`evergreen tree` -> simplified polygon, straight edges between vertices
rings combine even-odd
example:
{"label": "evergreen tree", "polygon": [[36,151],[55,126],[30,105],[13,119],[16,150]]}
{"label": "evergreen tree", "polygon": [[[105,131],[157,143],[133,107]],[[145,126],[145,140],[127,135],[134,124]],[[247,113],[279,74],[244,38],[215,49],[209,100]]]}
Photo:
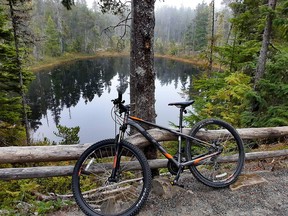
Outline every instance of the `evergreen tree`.
{"label": "evergreen tree", "polygon": [[[8,54],[10,63],[7,66],[6,71],[9,71],[14,77],[18,76],[18,81],[17,90],[15,91],[16,95],[21,97],[21,101],[22,109],[21,116],[24,123],[25,130],[26,134],[26,143],[29,144],[30,142],[29,130],[28,111],[26,96],[27,85],[28,85],[32,78],[32,73],[25,68],[25,64],[27,60],[29,49],[28,51],[29,44],[31,44],[33,40],[32,36],[29,29],[29,11],[31,10],[29,2],[23,1],[17,1],[7,0],[6,4],[5,4],[7,12],[9,16],[10,21],[8,26],[10,26],[13,37],[9,39],[9,43],[12,44],[12,48]],[[4,69],[5,71],[5,64]]]}
{"label": "evergreen tree", "polygon": [[[234,13],[233,19],[231,19],[232,37],[225,46],[218,46],[216,49],[218,58],[226,67],[225,71],[218,73],[212,73],[212,77],[202,76],[198,81],[194,81],[193,88],[190,92],[198,102],[195,106],[195,112],[198,114],[188,120],[193,121],[212,116],[217,116],[242,127],[260,126],[276,126],[287,125],[287,99],[288,94],[287,89],[287,51],[287,36],[281,33],[280,29],[285,30],[288,18],[287,8],[288,4],[288,0],[277,1],[278,5],[275,5],[276,1],[270,0],[276,7],[269,6],[260,0],[255,1],[236,1],[230,5]],[[257,91],[253,90],[256,66],[260,64],[258,60],[262,42],[265,46],[265,56],[267,63],[266,69],[257,79]],[[269,17],[271,14],[274,16],[272,21]],[[265,35],[269,30],[269,38]],[[271,31],[275,28],[279,31]]]}
{"label": "evergreen tree", "polygon": [[54,134],[58,137],[62,138],[62,140],[58,143],[61,145],[78,144],[80,141],[78,133],[79,133],[80,129],[80,127],[79,126],[73,127],[68,127],[60,125],[57,125],[58,132],[54,132]]}
{"label": "evergreen tree", "polygon": [[274,17],[274,29],[275,29],[273,33],[274,33],[275,37],[280,38],[284,38],[282,39],[286,42],[288,42],[288,18],[287,20],[288,12],[288,0],[278,0],[277,3],[276,11],[277,15],[278,16]]}
{"label": "evergreen tree", "polygon": [[13,36],[12,29],[8,27],[7,19],[7,15],[4,11],[4,9],[0,7],[0,42],[1,40],[0,47],[0,72],[1,70],[0,77],[0,108],[1,106],[0,113],[0,121],[5,122],[12,125],[20,123],[21,117],[21,102],[19,92],[19,80],[18,75],[14,73],[15,61],[15,50],[12,42],[13,40]]}
{"label": "evergreen tree", "polygon": [[192,22],[187,28],[185,32],[184,39],[185,46],[185,50],[187,50],[190,55],[191,50],[193,52],[195,47],[194,42],[195,42],[194,39],[194,33],[195,35],[194,27],[194,23]]}
{"label": "evergreen tree", "polygon": [[207,39],[208,33],[207,29],[208,31],[209,6],[205,3],[201,3],[200,5],[199,3],[196,9],[196,16],[193,22],[195,22],[195,35],[194,40],[195,50],[197,51],[202,50],[207,46],[208,38]]}
{"label": "evergreen tree", "polygon": [[243,113],[243,122],[247,125],[255,127],[263,127],[288,126],[288,100],[287,102],[288,94],[288,78],[287,74],[288,62],[288,51],[276,54],[267,62],[265,73],[262,79],[259,80],[257,92],[252,93],[250,96],[252,102],[257,102],[257,107],[255,107],[252,113],[250,109]]}
{"label": "evergreen tree", "polygon": [[273,15],[276,6],[277,0],[269,0],[268,4],[269,6],[268,10],[270,10],[268,13],[266,20],[266,22],[263,34],[262,45],[260,50],[260,54],[258,60],[257,66],[254,78],[254,88],[257,89],[257,85],[259,81],[263,76],[264,75],[267,58],[268,50],[271,38],[272,30]]}
{"label": "evergreen tree", "polygon": [[0,146],[16,145],[20,145],[24,138],[22,123],[22,119],[21,88],[19,82],[19,75],[18,71],[16,53],[14,41],[13,31],[9,22],[8,21],[9,16],[8,13],[8,9],[5,4],[0,6],[0,72],[1,70],[0,77]]}
{"label": "evergreen tree", "polygon": [[56,28],[55,22],[53,20],[51,16],[48,16],[47,24],[46,29],[46,35],[45,50],[45,54],[53,57],[60,56],[61,52],[60,42],[59,34]]}
{"label": "evergreen tree", "polygon": [[190,90],[191,97],[197,101],[193,106],[196,115],[192,115],[186,119],[191,123],[191,126],[197,122],[203,119],[208,118],[219,118],[224,120],[232,124],[236,127],[243,127],[244,125],[242,119],[242,113],[246,111],[248,105],[247,98],[247,94],[251,92],[251,78],[245,74],[240,72],[230,73],[229,71],[221,72],[215,72],[204,73],[198,78],[193,80],[193,90]]}

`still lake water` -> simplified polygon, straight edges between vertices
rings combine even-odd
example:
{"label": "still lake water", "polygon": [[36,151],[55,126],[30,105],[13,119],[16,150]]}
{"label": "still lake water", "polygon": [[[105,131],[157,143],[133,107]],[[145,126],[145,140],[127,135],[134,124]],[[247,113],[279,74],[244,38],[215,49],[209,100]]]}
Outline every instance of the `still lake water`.
{"label": "still lake water", "polygon": [[[61,140],[52,133],[57,130],[55,125],[60,124],[69,127],[80,126],[80,143],[92,143],[107,138],[114,138],[115,128],[114,122],[111,117],[111,110],[113,106],[111,100],[117,97],[117,88],[120,84],[129,82],[129,57],[105,57],[78,61],[73,63],[65,64],[52,69],[36,72],[36,78],[31,84],[29,89],[28,98],[30,103],[32,114],[33,140],[43,140],[45,136],[51,141],[59,142]],[[157,115],[156,122],[161,125],[165,126],[169,126],[170,122],[178,124],[178,114],[179,110],[177,108],[168,106],[168,103],[187,100],[187,96],[182,91],[189,89],[192,76],[199,72],[193,65],[160,58],[155,58],[155,69],[157,74],[155,95],[156,101],[155,107]],[[130,90],[128,86],[123,97],[128,105]]]}

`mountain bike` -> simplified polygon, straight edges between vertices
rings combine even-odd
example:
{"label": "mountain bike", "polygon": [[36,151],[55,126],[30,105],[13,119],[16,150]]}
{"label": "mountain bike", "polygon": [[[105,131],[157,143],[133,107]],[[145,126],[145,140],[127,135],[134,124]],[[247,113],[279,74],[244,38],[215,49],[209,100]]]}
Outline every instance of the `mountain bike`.
{"label": "mountain bike", "polygon": [[[112,111],[115,116],[115,122],[119,124],[119,132],[114,139],[108,139],[97,142],[84,151],[76,163],[74,169],[72,177],[72,189],[77,204],[86,215],[94,216],[117,215],[125,216],[137,214],[147,199],[151,188],[151,170],[148,162],[142,151],[139,148],[125,140],[125,134],[130,132],[131,129],[136,130],[146,138],[150,144],[155,145],[160,152],[168,159],[167,166],[169,172],[175,176],[171,183],[173,185],[178,185],[179,178],[184,169],[189,169],[196,179],[208,186],[216,188],[226,187],[236,181],[243,167],[245,155],[242,141],[236,130],[229,124],[221,120],[213,119],[206,119],[195,124],[188,135],[183,133],[183,114],[186,113],[186,108],[194,103],[194,100],[182,102],[171,103],[168,105],[180,108],[179,125],[177,129],[173,129],[161,126],[130,115],[130,105],[125,105],[121,92],[118,92],[118,98],[112,100],[114,105]],[[148,130],[143,125],[160,129],[171,133],[178,137],[178,151],[175,155],[171,155],[157,140],[150,135]]]}

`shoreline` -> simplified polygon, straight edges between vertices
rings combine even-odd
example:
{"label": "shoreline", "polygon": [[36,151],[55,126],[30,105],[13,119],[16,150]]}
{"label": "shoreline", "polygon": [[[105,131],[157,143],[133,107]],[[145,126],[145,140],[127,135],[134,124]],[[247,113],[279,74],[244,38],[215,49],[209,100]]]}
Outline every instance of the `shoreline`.
{"label": "shoreline", "polygon": [[[72,54],[67,54],[58,58],[51,58],[47,59],[42,62],[40,61],[35,64],[35,66],[30,66],[29,68],[32,72],[36,72],[41,70],[48,69],[55,67],[62,64],[67,64],[72,63],[75,61],[89,59],[108,57],[128,57],[131,55],[128,53],[106,52],[102,51],[104,52],[99,52],[93,55],[76,54],[70,53]],[[162,58],[181,62],[191,64],[195,66],[200,68],[204,68],[207,67],[207,62],[204,61],[200,59],[196,56],[177,56],[167,55],[155,54],[154,57],[157,58]]]}
{"label": "shoreline", "polygon": [[93,55],[77,54],[70,53],[60,57],[56,58],[57,57],[52,57],[41,62],[42,61],[37,62],[35,66],[31,66],[29,67],[32,72],[35,72],[40,70],[52,68],[62,64],[67,64],[71,63],[75,61],[87,59],[91,59],[105,57],[113,57],[130,56],[126,53],[106,52],[100,52],[98,53]]}

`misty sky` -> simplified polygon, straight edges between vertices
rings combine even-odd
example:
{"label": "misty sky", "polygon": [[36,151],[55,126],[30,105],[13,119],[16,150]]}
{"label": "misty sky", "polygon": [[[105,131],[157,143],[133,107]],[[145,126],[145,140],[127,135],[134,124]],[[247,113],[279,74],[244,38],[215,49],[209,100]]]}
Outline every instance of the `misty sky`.
{"label": "misty sky", "polygon": [[[203,1],[209,3],[212,1],[210,0],[157,0],[156,3],[156,8],[166,5],[171,6],[180,7],[182,6],[187,7],[196,8],[197,5]],[[221,5],[221,1],[223,0],[215,0],[216,7],[220,7]],[[89,7],[90,6],[91,6],[94,0],[86,0]]]}

